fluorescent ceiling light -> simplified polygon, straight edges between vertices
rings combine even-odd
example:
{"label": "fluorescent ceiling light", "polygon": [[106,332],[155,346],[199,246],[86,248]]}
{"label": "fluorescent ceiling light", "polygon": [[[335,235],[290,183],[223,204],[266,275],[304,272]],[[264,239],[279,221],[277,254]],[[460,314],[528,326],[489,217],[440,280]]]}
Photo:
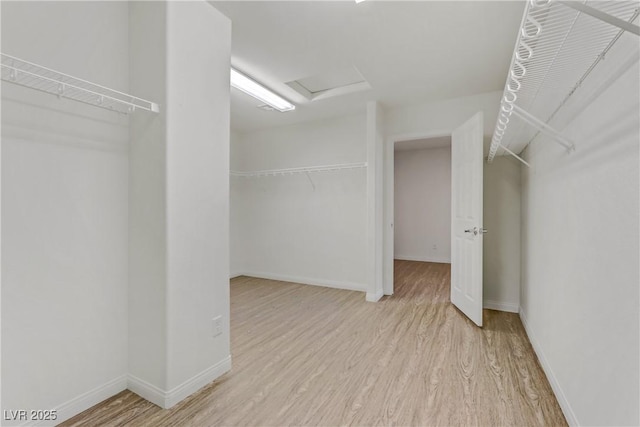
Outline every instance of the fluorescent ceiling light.
{"label": "fluorescent ceiling light", "polygon": [[295,105],[294,105],[268,89],[232,68],[231,70],[230,79],[231,86],[244,92],[267,104],[281,112],[289,111],[295,109]]}
{"label": "fluorescent ceiling light", "polygon": [[364,0],[355,0],[356,3],[360,3],[366,1]]}

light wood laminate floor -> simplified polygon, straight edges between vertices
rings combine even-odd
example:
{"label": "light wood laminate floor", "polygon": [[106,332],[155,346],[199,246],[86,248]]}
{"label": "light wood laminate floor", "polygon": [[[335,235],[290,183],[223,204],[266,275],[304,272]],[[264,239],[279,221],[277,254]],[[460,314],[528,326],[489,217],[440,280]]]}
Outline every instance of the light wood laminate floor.
{"label": "light wood laminate floor", "polygon": [[450,269],[448,264],[396,261],[395,294],[376,303],[366,303],[363,293],[245,277],[234,278],[231,283],[231,334],[233,370],[169,410],[163,410],[128,391],[122,392],[66,422],[64,426],[126,425],[131,426],[269,426],[299,425],[492,426],[564,426],[566,422],[516,314],[484,310],[484,329],[477,328],[449,303]]}

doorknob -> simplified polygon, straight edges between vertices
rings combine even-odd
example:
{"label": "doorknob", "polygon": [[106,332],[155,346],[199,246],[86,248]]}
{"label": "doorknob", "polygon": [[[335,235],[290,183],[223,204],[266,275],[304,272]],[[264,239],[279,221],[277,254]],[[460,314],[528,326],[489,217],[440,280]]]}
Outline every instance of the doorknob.
{"label": "doorknob", "polygon": [[475,227],[472,229],[465,229],[464,232],[467,233],[473,233],[473,235],[477,235],[478,233],[478,229],[479,228]]}
{"label": "doorknob", "polygon": [[488,232],[488,230],[484,228],[478,229],[478,227],[474,227],[473,229],[465,229],[464,232],[467,233],[473,233],[473,235],[477,235],[480,233],[484,234]]}

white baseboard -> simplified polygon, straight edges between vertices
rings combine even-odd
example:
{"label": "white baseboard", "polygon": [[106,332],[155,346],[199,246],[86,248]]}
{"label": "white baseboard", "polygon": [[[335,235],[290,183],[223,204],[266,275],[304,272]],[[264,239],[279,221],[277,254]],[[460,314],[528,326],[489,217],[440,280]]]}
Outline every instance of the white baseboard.
{"label": "white baseboard", "polygon": [[231,369],[231,355],[216,364],[210,367],[176,387],[168,391],[165,391],[151,384],[132,375],[128,375],[128,389],[149,401],[165,409],[170,408],[184,399],[197,391]]}
{"label": "white baseboard", "polygon": [[488,309],[506,312],[519,313],[519,305],[517,304],[505,302],[490,300],[483,300],[483,308]]}
{"label": "white baseboard", "polygon": [[50,421],[28,421],[19,425],[23,427],[29,426],[40,427],[57,425],[67,420],[117,394],[128,389],[149,401],[165,409],[169,408],[200,389],[231,369],[231,356],[228,357],[171,390],[167,392],[132,375],[123,375],[78,396],[52,409],[56,411],[56,420]]}
{"label": "white baseboard", "polygon": [[56,412],[57,418],[55,421],[28,421],[21,426],[43,426],[56,425],[61,423],[90,408],[95,405],[127,389],[127,376],[123,375],[80,395],[54,408]]}
{"label": "white baseboard", "polygon": [[231,359],[231,354],[224,359],[176,387],[166,393],[165,403],[166,403],[165,409],[173,406],[192,394],[196,392],[222,375],[230,371],[232,366]]}
{"label": "white baseboard", "polygon": [[539,361],[542,368],[546,375],[566,419],[567,423],[571,426],[578,426],[580,425],[575,414],[572,409],[558,381],[556,376],[547,359],[538,341],[529,326],[525,312],[520,309],[519,315],[525,330]]}
{"label": "white baseboard", "polygon": [[373,293],[367,292],[366,295],[366,301],[371,302],[376,302],[380,300],[384,294],[383,291],[381,291],[377,293]]}
{"label": "white baseboard", "polygon": [[317,279],[311,278],[270,273],[260,272],[246,272],[241,275],[252,277],[289,282],[310,285],[321,286],[339,289],[366,292],[366,285],[352,282],[328,280],[324,279]]}
{"label": "white baseboard", "polygon": [[413,261],[427,262],[438,263],[444,263],[451,264],[451,259],[447,257],[425,256],[398,255],[394,255],[394,259],[398,260]]}
{"label": "white baseboard", "polygon": [[230,273],[230,279],[231,279],[244,275],[243,273],[239,273],[235,272],[237,273]]}
{"label": "white baseboard", "polygon": [[164,408],[165,402],[165,391],[133,375],[129,374],[127,378],[127,388],[134,393],[160,407]]}

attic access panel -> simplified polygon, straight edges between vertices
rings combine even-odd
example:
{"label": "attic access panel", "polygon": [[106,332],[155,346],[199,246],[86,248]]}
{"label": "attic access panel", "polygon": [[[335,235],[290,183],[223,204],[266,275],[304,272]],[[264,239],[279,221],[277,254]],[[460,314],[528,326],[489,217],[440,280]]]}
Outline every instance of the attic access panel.
{"label": "attic access panel", "polygon": [[290,87],[310,101],[327,98],[370,89],[370,85],[355,66],[346,68],[329,70],[320,74],[291,81],[286,83]]}

